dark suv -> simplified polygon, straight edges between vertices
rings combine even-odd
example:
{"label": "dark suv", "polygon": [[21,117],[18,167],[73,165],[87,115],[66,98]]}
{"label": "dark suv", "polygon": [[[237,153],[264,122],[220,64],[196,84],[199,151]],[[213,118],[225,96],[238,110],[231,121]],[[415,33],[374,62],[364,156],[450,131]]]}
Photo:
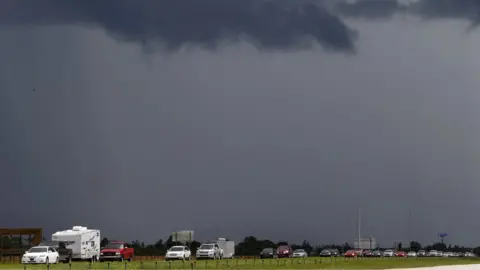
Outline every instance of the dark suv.
{"label": "dark suv", "polygon": [[320,252],[319,256],[322,257],[329,257],[333,256],[332,253],[333,252],[329,249],[324,249]]}
{"label": "dark suv", "polygon": [[276,251],[276,254],[278,258],[288,258],[292,257],[293,251],[293,249],[288,245],[282,245],[278,247]]}
{"label": "dark suv", "polygon": [[73,241],[44,241],[39,244],[41,246],[46,246],[54,248],[59,254],[58,262],[59,261],[67,263],[71,263],[72,259],[72,250],[67,248],[67,246],[74,243]]}
{"label": "dark suv", "polygon": [[260,258],[264,259],[265,258],[275,258],[276,256],[276,250],[273,248],[264,248],[260,253]]}

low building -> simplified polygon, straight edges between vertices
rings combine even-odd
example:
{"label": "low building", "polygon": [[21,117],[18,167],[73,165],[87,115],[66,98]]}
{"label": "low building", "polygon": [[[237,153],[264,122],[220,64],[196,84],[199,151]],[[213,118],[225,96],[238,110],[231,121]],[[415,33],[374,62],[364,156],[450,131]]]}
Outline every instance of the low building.
{"label": "low building", "polygon": [[368,237],[370,238],[361,238],[359,242],[358,238],[357,237],[354,241],[354,248],[357,249],[375,249],[378,247],[377,244],[376,239],[372,237]]}

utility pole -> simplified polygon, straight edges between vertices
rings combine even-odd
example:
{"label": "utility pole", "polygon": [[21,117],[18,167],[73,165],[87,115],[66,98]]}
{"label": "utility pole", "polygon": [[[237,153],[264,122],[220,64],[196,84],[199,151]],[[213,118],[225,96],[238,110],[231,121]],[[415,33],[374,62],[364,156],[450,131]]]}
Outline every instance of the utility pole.
{"label": "utility pole", "polygon": [[410,242],[413,241],[412,234],[412,212],[410,209],[409,216],[408,233],[408,235],[409,239],[408,240],[409,246],[411,249]]}
{"label": "utility pole", "polygon": [[359,250],[361,246],[360,241],[361,243],[361,209],[359,206],[358,211],[358,248]]}

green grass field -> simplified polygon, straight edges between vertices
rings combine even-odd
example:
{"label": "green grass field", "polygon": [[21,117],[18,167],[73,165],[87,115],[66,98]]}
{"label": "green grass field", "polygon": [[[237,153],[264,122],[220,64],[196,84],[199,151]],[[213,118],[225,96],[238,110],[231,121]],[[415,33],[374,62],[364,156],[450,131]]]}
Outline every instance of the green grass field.
{"label": "green grass field", "polygon": [[[95,263],[91,265],[87,262],[76,262],[71,265],[67,264],[61,264],[51,265],[49,269],[71,269],[75,270],[88,269],[120,270],[125,269],[193,269],[224,269],[378,269],[401,268],[423,267],[443,265],[480,264],[480,259],[476,258],[363,258],[353,259],[340,257],[331,259],[327,258],[287,259],[267,259],[263,260],[257,259],[236,259],[212,261],[175,261],[170,262],[158,261],[147,261],[141,262],[137,261],[124,263],[117,262],[103,263]],[[9,264],[0,264],[0,269],[48,269],[46,265],[35,265]]]}

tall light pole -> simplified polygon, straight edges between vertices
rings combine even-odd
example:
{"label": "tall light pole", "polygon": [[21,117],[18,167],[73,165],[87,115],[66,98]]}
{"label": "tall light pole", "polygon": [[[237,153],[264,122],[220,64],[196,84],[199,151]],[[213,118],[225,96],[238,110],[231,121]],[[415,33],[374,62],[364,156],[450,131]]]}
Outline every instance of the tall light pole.
{"label": "tall light pole", "polygon": [[356,248],[360,249],[361,235],[361,209],[359,206],[358,211],[358,247]]}
{"label": "tall light pole", "polygon": [[[412,232],[412,212],[410,209],[409,216],[408,233],[408,237],[411,239],[408,239],[408,243],[411,243],[409,242],[413,241]],[[410,244],[409,245],[410,247]]]}

